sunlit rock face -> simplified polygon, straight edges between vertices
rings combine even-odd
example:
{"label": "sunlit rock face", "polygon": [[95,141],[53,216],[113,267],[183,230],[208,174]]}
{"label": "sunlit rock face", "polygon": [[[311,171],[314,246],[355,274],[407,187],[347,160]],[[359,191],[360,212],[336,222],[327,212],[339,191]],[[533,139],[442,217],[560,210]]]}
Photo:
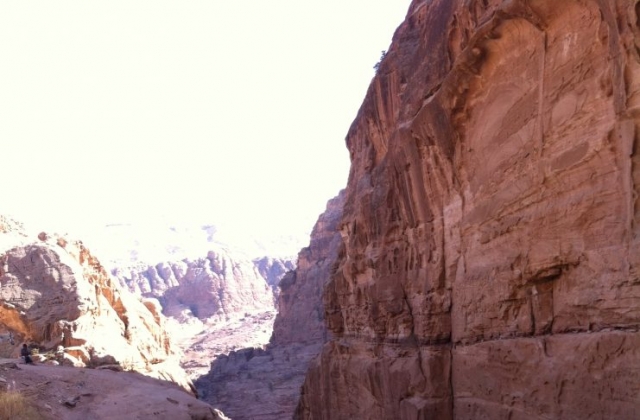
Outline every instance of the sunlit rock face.
{"label": "sunlit rock face", "polygon": [[[99,262],[81,243],[62,237],[43,233],[33,237],[12,225],[0,220],[0,321],[3,357],[18,357],[21,343],[33,345],[45,351],[54,351],[61,345],[65,348],[66,360],[76,366],[118,365],[125,370],[135,370],[150,376],[175,382],[190,390],[192,386],[185,373],[179,366],[179,354],[172,344],[164,327],[164,320],[156,303],[149,301],[142,302],[125,290],[121,290],[108,275]],[[7,336],[12,345],[6,345]]]}
{"label": "sunlit rock face", "polygon": [[235,420],[251,419],[278,420],[291,418],[297,405],[302,384],[311,359],[317,355],[328,336],[324,321],[322,292],[335,266],[339,246],[341,242],[338,226],[344,203],[344,194],[342,191],[337,197],[329,201],[325,211],[319,218],[312,232],[309,245],[299,252],[296,271],[288,272],[280,282],[278,312],[270,342],[265,348],[246,348],[219,357],[212,363],[210,372],[194,381],[199,393],[204,400],[218,407]]}
{"label": "sunlit rock face", "polygon": [[271,256],[253,259],[240,250],[208,242],[208,250],[202,258],[183,258],[151,264],[124,264],[112,270],[113,275],[127,288],[140,297],[158,299],[163,314],[169,317],[168,328],[177,344],[183,349],[182,366],[193,379],[208,373],[211,362],[218,356],[247,347],[261,347],[268,344],[276,314],[276,303],[280,279],[296,266],[293,258]]}
{"label": "sunlit rock face", "polygon": [[341,228],[343,242],[336,271],[325,290],[326,321],[335,338],[328,343],[307,376],[296,417],[307,419],[639,418],[640,386],[636,369],[640,361],[640,232],[638,131],[640,104],[640,6],[625,0],[484,0],[421,0],[412,2],[406,19],[398,29],[346,140],[352,161]]}
{"label": "sunlit rock face", "polygon": [[275,285],[278,281],[278,274],[282,278],[287,267],[294,265],[289,261],[282,259],[263,259],[260,265],[242,254],[234,253],[227,249],[212,245],[210,250],[204,258],[164,262],[132,269],[119,268],[113,271],[114,275],[133,292],[142,296],[159,298],[165,314],[179,318],[184,317],[195,317],[202,320],[211,319],[222,319],[250,312],[275,310],[274,296],[270,281]]}

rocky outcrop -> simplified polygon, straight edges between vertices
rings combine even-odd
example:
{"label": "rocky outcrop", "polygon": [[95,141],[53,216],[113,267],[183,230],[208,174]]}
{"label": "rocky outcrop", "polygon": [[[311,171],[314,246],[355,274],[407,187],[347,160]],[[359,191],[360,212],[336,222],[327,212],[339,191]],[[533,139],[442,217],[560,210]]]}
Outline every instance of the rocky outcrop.
{"label": "rocky outcrop", "polygon": [[325,211],[318,220],[312,232],[309,246],[299,252],[296,271],[287,273],[280,283],[278,312],[270,342],[265,348],[247,348],[219,356],[211,365],[210,373],[194,381],[199,393],[204,400],[221,409],[234,420],[251,419],[278,420],[292,417],[298,401],[299,392],[311,359],[317,355],[328,336],[324,323],[324,312],[322,308],[322,291],[333,270],[341,240],[337,227],[342,214],[344,195],[342,191],[336,198],[330,200]]}
{"label": "rocky outcrop", "polygon": [[334,335],[307,376],[296,417],[308,419],[539,418],[637,418],[640,413],[640,387],[637,377],[640,312],[640,215],[637,199],[640,188],[638,143],[640,123],[640,5],[626,0],[414,0],[381,65],[346,139],[352,162],[341,228],[343,240],[337,270],[324,291],[327,325]]}
{"label": "rocky outcrop", "polygon": [[227,319],[232,316],[242,315],[246,312],[264,312],[275,308],[273,292],[270,286],[278,282],[278,276],[283,276],[287,266],[292,266],[291,262],[284,259],[263,259],[254,262],[247,257],[224,248],[211,245],[211,249],[204,258],[162,262],[133,269],[118,268],[113,270],[113,274],[134,293],[146,297],[158,298],[166,315],[181,318],[195,317],[201,320],[214,319]]}
{"label": "rocky outcrop", "polygon": [[150,265],[138,263],[132,266],[125,264],[113,269],[112,273],[123,286],[139,296],[156,299],[161,307],[162,313],[170,319],[166,325],[174,340],[183,349],[181,365],[193,379],[206,374],[213,359],[222,354],[250,346],[261,347],[268,343],[276,314],[275,302],[280,280],[295,264],[292,258],[278,257],[264,257],[251,260],[244,252],[208,242],[208,251],[205,258],[186,258],[171,260]]}
{"label": "rocky outcrop", "polygon": [[41,232],[37,239],[12,228],[0,234],[4,248],[0,250],[0,332],[3,338],[2,357],[18,356],[20,343],[28,343],[43,352],[54,351],[61,345],[67,353],[63,359],[74,366],[91,366],[116,365],[121,369],[138,371],[146,375],[174,382],[190,390],[192,386],[185,373],[179,366],[179,355],[165,331],[159,306],[152,301],[142,302],[126,291],[121,290],[110,277],[95,257],[79,242]]}

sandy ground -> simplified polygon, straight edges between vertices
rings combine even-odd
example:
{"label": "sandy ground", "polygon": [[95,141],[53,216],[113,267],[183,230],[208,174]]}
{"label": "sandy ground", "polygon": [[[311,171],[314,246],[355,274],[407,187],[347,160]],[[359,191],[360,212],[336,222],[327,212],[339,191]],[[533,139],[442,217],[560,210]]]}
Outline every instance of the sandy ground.
{"label": "sandy ground", "polygon": [[223,419],[212,407],[192,396],[175,384],[146,377],[138,373],[43,365],[39,364],[29,365],[24,364],[18,359],[0,359],[0,382],[5,382],[10,389],[29,397],[44,419],[69,420],[165,419],[170,420],[193,419]]}

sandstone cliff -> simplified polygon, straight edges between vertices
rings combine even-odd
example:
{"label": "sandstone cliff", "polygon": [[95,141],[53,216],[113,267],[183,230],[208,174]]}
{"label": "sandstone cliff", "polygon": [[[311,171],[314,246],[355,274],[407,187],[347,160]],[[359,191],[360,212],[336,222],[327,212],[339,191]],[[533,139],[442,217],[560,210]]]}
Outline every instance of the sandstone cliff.
{"label": "sandstone cliff", "polygon": [[640,418],[639,344],[640,308],[640,156],[638,152],[640,117],[640,4],[626,0],[415,0],[398,30],[346,139],[352,162],[341,229],[343,239],[338,268],[324,291],[327,323],[335,338],[328,343],[307,376],[296,417],[310,419]]}
{"label": "sandstone cliff", "polygon": [[243,255],[212,244],[205,258],[191,259],[187,258],[177,261],[160,262],[154,265],[147,265],[132,269],[118,268],[113,270],[113,275],[134,293],[146,297],[158,298],[166,315],[173,316],[177,318],[194,317],[204,320],[211,319],[223,319],[247,312],[271,310],[275,308],[274,297],[270,282],[277,283],[279,271],[284,276],[284,269],[290,262],[283,259],[266,259],[254,261]]}
{"label": "sandstone cliff", "polygon": [[327,337],[322,304],[322,291],[334,267],[341,238],[337,228],[343,209],[345,193],[341,192],[338,196],[328,202],[326,210],[319,218],[311,234],[309,246],[299,252],[296,270],[287,273],[280,283],[278,312],[270,342],[265,348],[247,348],[218,357],[212,364],[209,373],[194,382],[204,400],[218,407],[235,420],[251,419],[278,420],[291,418],[298,401],[300,388],[311,359],[318,354]]}
{"label": "sandstone cliff", "polygon": [[95,257],[79,242],[43,233],[36,238],[22,231],[19,226],[0,220],[0,309],[0,357],[17,357],[20,343],[28,343],[43,352],[54,351],[60,346],[65,348],[62,362],[77,366],[89,366],[116,365],[123,369],[140,371],[146,375],[175,382],[189,390],[192,386],[184,371],[179,366],[179,353],[170,341],[164,326],[160,308],[152,301],[141,302],[127,291],[122,291],[111,279]]}

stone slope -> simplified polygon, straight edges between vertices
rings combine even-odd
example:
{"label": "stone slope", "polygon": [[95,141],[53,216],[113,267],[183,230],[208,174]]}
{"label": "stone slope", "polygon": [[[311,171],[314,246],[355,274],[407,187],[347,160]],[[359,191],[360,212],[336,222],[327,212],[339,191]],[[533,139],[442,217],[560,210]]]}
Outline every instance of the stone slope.
{"label": "stone slope", "polygon": [[346,139],[352,161],[341,228],[343,240],[337,270],[324,291],[327,323],[335,338],[328,343],[307,376],[296,417],[308,419],[525,418],[637,418],[640,414],[640,386],[637,379],[640,302],[639,157],[637,143],[640,120],[640,5],[624,0],[415,0],[398,30]]}
{"label": "stone slope", "polygon": [[280,282],[278,310],[270,343],[264,348],[246,348],[218,357],[211,365],[210,372],[194,381],[198,391],[204,400],[219,408],[235,420],[252,419],[275,420],[291,418],[298,402],[299,392],[311,359],[317,355],[328,336],[324,322],[324,313],[322,307],[322,291],[334,267],[341,236],[337,228],[342,212],[345,193],[341,192],[337,197],[329,201],[325,211],[319,218],[311,235],[309,246],[299,252],[296,270],[286,274]]}
{"label": "stone slope", "polygon": [[[174,384],[147,377],[133,372],[116,372],[107,370],[38,365],[23,365],[15,359],[0,359],[0,392],[7,390],[28,399],[33,416],[19,418],[63,420],[101,420],[124,419],[188,420],[229,420],[222,412],[199,400]],[[8,407],[0,407],[0,412],[7,413]],[[33,412],[38,413],[38,418]]]}
{"label": "stone slope", "polygon": [[17,357],[21,343],[27,343],[43,352],[56,351],[60,345],[65,351],[63,362],[78,366],[117,365],[121,368],[140,372],[146,375],[174,382],[190,390],[193,385],[179,365],[180,353],[169,339],[159,307],[152,301],[142,302],[126,291],[121,290],[108,275],[99,262],[80,242],[42,233],[36,238],[18,229],[0,229],[0,241],[4,247],[0,251],[0,336],[2,356]]}
{"label": "stone slope", "polygon": [[181,365],[193,380],[207,373],[212,360],[219,355],[250,346],[262,347],[268,343],[276,314],[275,300],[279,291],[278,284],[287,271],[295,267],[293,259],[278,257],[266,257],[251,259],[244,253],[210,243],[206,258],[186,258],[149,265],[139,264],[133,267],[122,266],[112,270],[113,275],[128,289],[138,296],[157,299],[164,315],[169,318],[166,326],[174,340],[183,350]]}

